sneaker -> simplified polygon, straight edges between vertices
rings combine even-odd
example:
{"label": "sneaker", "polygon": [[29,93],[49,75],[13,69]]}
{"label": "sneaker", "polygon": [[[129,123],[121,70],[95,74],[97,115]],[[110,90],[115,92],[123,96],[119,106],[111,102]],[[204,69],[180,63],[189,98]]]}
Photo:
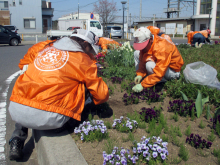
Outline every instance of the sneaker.
{"label": "sneaker", "polygon": [[197,48],[199,47],[198,42],[195,43],[195,44],[196,49]]}
{"label": "sneaker", "polygon": [[21,159],[23,157],[23,153],[22,150],[24,146],[24,142],[23,142],[17,137],[15,137],[9,141],[10,149],[9,154],[9,158],[10,160],[14,160]]}
{"label": "sneaker", "polygon": [[201,42],[198,47],[201,48],[203,44]]}

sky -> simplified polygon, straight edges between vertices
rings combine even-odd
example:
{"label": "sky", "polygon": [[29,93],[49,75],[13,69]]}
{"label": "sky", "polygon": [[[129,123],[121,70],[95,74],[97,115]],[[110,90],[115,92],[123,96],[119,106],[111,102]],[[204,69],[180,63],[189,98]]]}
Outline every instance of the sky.
{"label": "sky", "polygon": [[[78,1],[79,3],[79,12],[86,13],[94,12],[95,14],[94,7],[94,3],[98,3],[98,0],[50,0],[52,4],[52,8],[54,8],[54,13],[53,20],[56,20],[62,16],[66,14],[68,14],[78,12]],[[162,18],[166,18],[166,14],[164,13],[163,12],[164,8],[167,8],[167,0],[142,0],[142,17],[153,17],[153,14],[156,14],[156,17]],[[140,7],[140,0],[129,0],[129,14],[131,13],[132,18],[135,15],[136,19],[130,21],[139,21]],[[189,17],[193,15],[193,10],[192,3],[188,3],[186,2],[180,4],[181,11],[180,13],[180,17]],[[116,2],[116,7],[119,11],[114,14],[117,16],[122,16],[117,19],[117,22],[122,22],[123,11],[122,8],[121,0],[120,1],[112,0]],[[194,11],[195,9],[194,13],[196,13],[196,4],[193,6],[195,6]],[[173,18],[176,18],[176,15],[174,13]],[[125,11],[125,16],[127,16],[127,11]],[[109,2],[113,1],[109,0]]]}

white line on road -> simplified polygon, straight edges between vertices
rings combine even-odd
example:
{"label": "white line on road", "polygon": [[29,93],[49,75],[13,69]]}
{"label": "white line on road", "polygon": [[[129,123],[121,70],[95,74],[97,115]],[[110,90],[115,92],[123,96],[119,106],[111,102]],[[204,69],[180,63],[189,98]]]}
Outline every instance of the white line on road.
{"label": "white line on road", "polygon": [[[1,95],[0,106],[0,163],[5,163],[5,152],[4,147],[6,143],[5,134],[6,136],[6,111],[7,99],[7,95],[9,87],[12,81],[20,72],[21,71],[17,71],[17,72],[13,74],[5,80],[3,84],[6,85],[5,89],[3,90],[5,91],[0,94]],[[1,89],[2,89],[1,85],[0,88]]]}

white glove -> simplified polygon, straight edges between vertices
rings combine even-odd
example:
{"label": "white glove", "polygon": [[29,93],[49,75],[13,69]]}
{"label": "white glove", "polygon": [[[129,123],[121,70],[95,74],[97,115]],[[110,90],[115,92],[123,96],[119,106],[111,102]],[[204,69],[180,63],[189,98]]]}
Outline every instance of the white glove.
{"label": "white glove", "polygon": [[24,74],[24,72],[28,69],[28,65],[24,65],[22,70],[20,70],[20,75]]}
{"label": "white glove", "polygon": [[136,85],[137,84],[140,84],[141,79],[142,81],[142,76],[136,76],[134,81]]}

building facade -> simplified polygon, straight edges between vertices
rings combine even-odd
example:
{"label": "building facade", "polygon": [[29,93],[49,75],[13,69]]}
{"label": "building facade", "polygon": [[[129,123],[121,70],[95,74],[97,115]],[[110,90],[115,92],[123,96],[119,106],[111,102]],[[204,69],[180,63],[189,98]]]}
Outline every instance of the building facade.
{"label": "building facade", "polygon": [[40,34],[46,32],[47,29],[51,29],[52,27],[53,8],[51,8],[51,2],[47,2],[44,0],[33,0],[35,1],[29,0],[8,0],[8,6],[10,13],[10,19],[11,25],[15,25],[19,30],[18,32],[24,34]]}
{"label": "building facade", "polygon": [[135,22],[136,28],[151,26],[155,26],[157,27],[163,32],[167,34],[181,34],[186,35],[186,33],[192,30],[193,26],[193,24],[194,20],[190,17],[183,17],[179,18],[171,18],[155,19],[155,21],[151,20],[143,21],[139,21]]}
{"label": "building facade", "polygon": [[[92,19],[90,17],[91,13],[78,13],[80,14],[76,13],[72,13],[65,15],[57,19],[59,20],[63,20],[76,19]],[[99,20],[99,14],[94,14],[93,20],[94,19],[95,20]]]}
{"label": "building facade", "polygon": [[191,18],[195,19],[195,30],[197,31],[206,29],[209,27],[211,31],[211,36],[220,36],[220,0],[197,0],[197,6],[196,15],[195,15]]}
{"label": "building facade", "polygon": [[0,0],[0,25],[9,25],[10,23],[10,14],[8,4],[8,0],[6,1],[7,0],[4,1]]}

